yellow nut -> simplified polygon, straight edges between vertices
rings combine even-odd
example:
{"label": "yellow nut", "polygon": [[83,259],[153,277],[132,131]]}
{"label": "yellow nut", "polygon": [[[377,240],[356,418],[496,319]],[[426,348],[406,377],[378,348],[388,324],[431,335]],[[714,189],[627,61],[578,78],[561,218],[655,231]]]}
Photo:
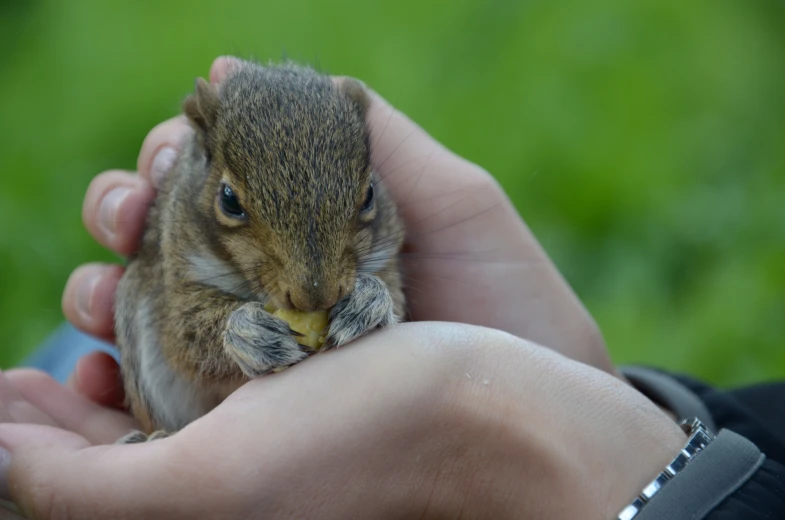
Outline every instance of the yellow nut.
{"label": "yellow nut", "polygon": [[324,345],[326,329],[328,324],[328,310],[321,311],[307,312],[291,309],[276,309],[270,306],[264,308],[275,316],[287,322],[292,330],[303,335],[296,337],[298,343],[305,346],[318,350]]}

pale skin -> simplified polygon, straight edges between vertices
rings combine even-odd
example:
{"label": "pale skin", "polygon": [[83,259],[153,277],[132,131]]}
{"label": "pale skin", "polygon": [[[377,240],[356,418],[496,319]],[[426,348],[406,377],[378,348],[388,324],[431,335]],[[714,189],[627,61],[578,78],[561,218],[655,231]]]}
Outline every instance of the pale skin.
{"label": "pale skin", "polygon": [[[66,513],[72,518],[190,518],[197,514],[220,518],[528,518],[611,519],[679,450],[686,439],[674,422],[643,396],[616,377],[597,327],[489,175],[441,146],[377,95],[368,118],[374,132],[374,160],[400,206],[418,254],[403,257],[415,290],[408,292],[413,322],[375,333],[342,349],[314,357],[282,373],[250,382],[208,415],[168,439],[132,446],[106,446],[134,426],[118,405],[122,398],[113,361],[102,353],[84,357],[66,388],[34,370],[13,370],[0,379],[3,423],[0,427],[0,444],[11,454],[5,467],[7,491],[31,519]],[[131,253],[141,230],[145,206],[155,191],[154,157],[166,146],[176,148],[188,126],[178,117],[154,128],[143,144],[136,173],[113,171],[98,176],[88,189],[83,214],[86,227],[99,242],[121,254]],[[121,267],[88,264],[74,271],[63,297],[64,313],[79,329],[112,340],[111,300]],[[210,81],[219,82],[233,62],[224,58],[214,62]]]}

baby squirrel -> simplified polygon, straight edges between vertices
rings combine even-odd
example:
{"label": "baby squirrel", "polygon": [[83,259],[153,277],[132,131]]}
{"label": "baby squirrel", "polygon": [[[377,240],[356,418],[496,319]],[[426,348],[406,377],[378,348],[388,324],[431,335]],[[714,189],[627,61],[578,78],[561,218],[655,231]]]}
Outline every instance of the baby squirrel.
{"label": "baby squirrel", "polygon": [[364,119],[370,100],[361,82],[347,78],[338,86],[327,76],[293,63],[268,67],[242,61],[219,87],[198,78],[194,92],[184,101],[183,110],[195,130],[152,204],[140,248],[130,260],[117,291],[115,308],[116,332],[127,404],[143,431],[129,434],[118,443],[142,442],[169,435],[205,414],[247,380],[302,361],[312,352],[301,346],[287,323],[267,312],[264,305],[309,311],[330,309],[325,348],[335,348],[378,328],[395,323],[404,313],[404,299],[397,258],[405,234],[395,206],[370,164],[370,132]]}

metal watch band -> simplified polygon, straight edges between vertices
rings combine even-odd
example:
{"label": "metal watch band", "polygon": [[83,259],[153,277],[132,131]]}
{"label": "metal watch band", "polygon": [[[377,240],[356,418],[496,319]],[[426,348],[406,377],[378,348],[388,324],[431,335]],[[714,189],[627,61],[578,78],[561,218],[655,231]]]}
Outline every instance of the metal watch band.
{"label": "metal watch band", "polygon": [[633,520],[638,514],[663,486],[676,475],[699,453],[710,443],[714,440],[715,435],[704,426],[697,417],[679,422],[679,426],[690,436],[685,446],[673,460],[660,474],[645,487],[640,495],[617,516],[617,520]]}

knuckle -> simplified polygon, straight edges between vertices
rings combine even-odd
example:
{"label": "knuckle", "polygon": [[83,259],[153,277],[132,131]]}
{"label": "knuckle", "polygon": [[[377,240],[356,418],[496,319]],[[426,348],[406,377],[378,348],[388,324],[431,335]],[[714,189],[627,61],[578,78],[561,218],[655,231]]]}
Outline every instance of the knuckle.
{"label": "knuckle", "polygon": [[495,199],[507,199],[507,195],[499,181],[492,175],[481,167],[474,165],[472,165],[478,179],[479,187],[482,190],[487,190]]}

